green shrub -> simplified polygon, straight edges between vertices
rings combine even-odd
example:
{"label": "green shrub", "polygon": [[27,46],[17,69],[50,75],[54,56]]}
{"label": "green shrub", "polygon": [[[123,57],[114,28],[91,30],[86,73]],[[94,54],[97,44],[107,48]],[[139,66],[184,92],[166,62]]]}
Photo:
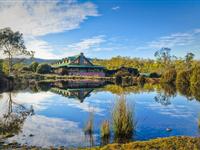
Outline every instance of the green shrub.
{"label": "green shrub", "polygon": [[200,65],[196,65],[193,69],[192,71],[191,80],[190,78],[191,86],[196,87],[200,87]]}
{"label": "green shrub", "polygon": [[131,76],[131,74],[126,70],[122,70],[124,71],[121,70],[117,71],[117,73],[115,73],[116,78],[118,76],[122,77]]}
{"label": "green shrub", "polygon": [[37,70],[37,68],[39,64],[38,62],[32,62],[30,66],[29,67],[31,71],[36,72]]}
{"label": "green shrub", "polygon": [[161,78],[161,82],[164,83],[175,83],[177,74],[175,69],[170,69],[166,71],[165,71],[162,76]]}
{"label": "green shrub", "polygon": [[115,139],[130,138],[132,137],[133,132],[134,128],[133,119],[132,111],[128,105],[127,105],[125,97],[121,96],[117,101],[112,111],[113,130],[114,131]]}
{"label": "green shrub", "polygon": [[25,66],[21,69],[24,71],[31,71],[30,67]]}
{"label": "green shrub", "polygon": [[37,73],[44,74],[52,73],[51,72],[51,66],[47,64],[39,64],[37,68]]}
{"label": "green shrub", "polygon": [[107,119],[105,122],[104,120],[101,126],[101,137],[104,138],[111,136],[110,135],[110,129],[109,122]]}
{"label": "green shrub", "polygon": [[199,93],[200,89],[200,65],[196,65],[196,67],[195,65],[192,71],[192,74],[190,79],[191,89],[192,95],[196,98],[194,99],[200,100],[200,91]]}

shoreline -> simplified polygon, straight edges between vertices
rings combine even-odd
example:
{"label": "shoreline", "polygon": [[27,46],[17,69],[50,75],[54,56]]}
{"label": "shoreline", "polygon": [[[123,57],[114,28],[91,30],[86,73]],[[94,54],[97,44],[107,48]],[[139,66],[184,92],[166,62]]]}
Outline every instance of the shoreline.
{"label": "shoreline", "polygon": [[15,150],[22,149],[42,150],[47,150],[51,149],[58,150],[101,150],[108,150],[106,149],[113,150],[117,149],[124,150],[130,150],[135,149],[139,150],[150,149],[162,150],[169,149],[182,149],[186,150],[187,149],[196,150],[200,149],[200,137],[179,136],[178,136],[169,136],[171,137],[167,137],[152,139],[145,141],[134,141],[126,143],[113,143],[102,146],[87,147],[83,148],[79,147],[75,148],[71,147],[65,147],[61,146],[57,148],[52,147],[45,148],[34,146],[21,145],[17,143],[11,143],[5,144],[5,143],[1,141],[0,144],[0,148],[3,149],[17,149]]}
{"label": "shoreline", "polygon": [[[32,74],[24,74],[20,75],[17,77],[16,78],[31,80],[42,81],[49,80],[53,81],[62,80],[101,80],[115,83],[116,81],[116,77],[106,77],[90,76],[71,76],[65,75],[49,74],[39,74],[36,73]],[[153,84],[160,83],[160,78],[155,78],[145,77],[145,83],[151,83]],[[137,83],[139,82],[139,77],[127,76],[126,77],[122,77],[122,80],[126,81],[128,80],[132,80],[132,82]]]}

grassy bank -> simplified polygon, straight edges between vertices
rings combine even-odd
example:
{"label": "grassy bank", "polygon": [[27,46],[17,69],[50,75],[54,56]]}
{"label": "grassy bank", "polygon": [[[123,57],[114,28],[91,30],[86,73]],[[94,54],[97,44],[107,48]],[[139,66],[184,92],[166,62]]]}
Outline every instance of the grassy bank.
{"label": "grassy bank", "polygon": [[62,147],[58,148],[52,148],[54,147],[46,148],[36,147],[32,146],[32,147],[25,146],[21,146],[16,143],[8,144],[8,145],[1,143],[0,145],[0,149],[17,149],[21,150],[22,149],[27,150],[25,149],[38,150],[47,150],[51,149],[56,150],[97,150],[199,150],[200,148],[200,138],[186,137],[169,137],[167,138],[160,138],[147,141],[140,141],[132,142],[124,144],[109,144],[105,146],[101,147],[85,148],[66,148]]}
{"label": "grassy bank", "polygon": [[[142,141],[132,142],[125,144],[109,144],[105,146],[101,147],[89,148],[87,149],[90,150],[150,150],[148,149],[155,150],[199,150],[200,148],[200,138],[184,137],[170,137],[168,138],[160,138],[147,141]],[[86,150],[87,148],[86,149],[83,150]]]}

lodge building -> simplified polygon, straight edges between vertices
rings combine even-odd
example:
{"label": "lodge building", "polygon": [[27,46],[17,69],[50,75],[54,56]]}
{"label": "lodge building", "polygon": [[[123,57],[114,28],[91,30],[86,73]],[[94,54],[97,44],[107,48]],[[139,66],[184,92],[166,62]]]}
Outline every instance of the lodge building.
{"label": "lodge building", "polygon": [[104,77],[105,75],[104,71],[104,67],[95,65],[93,64],[92,63],[89,59],[85,57],[83,53],[80,53],[79,55],[68,57],[58,61],[56,63],[52,64],[52,67],[54,71],[54,73],[62,75],[79,76],[93,76]]}

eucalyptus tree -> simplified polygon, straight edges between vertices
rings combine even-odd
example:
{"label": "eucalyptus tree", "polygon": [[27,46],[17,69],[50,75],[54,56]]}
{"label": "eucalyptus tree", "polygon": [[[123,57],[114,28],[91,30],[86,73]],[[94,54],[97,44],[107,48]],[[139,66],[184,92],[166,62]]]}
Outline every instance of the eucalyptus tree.
{"label": "eucalyptus tree", "polygon": [[160,61],[166,65],[169,64],[170,60],[171,60],[171,56],[170,53],[171,49],[167,47],[164,47],[156,51],[154,55],[157,59],[159,61]]}
{"label": "eucalyptus tree", "polygon": [[10,76],[13,70],[13,65],[18,62],[14,61],[14,60],[18,60],[17,59],[21,61],[24,59],[22,58],[31,57],[35,56],[33,51],[27,51],[25,46],[23,38],[23,34],[17,31],[17,32],[12,31],[10,28],[2,28],[4,29],[0,29],[0,50],[3,55],[7,58],[8,62],[8,67],[9,65],[8,71],[9,69],[9,74]]}
{"label": "eucalyptus tree", "polygon": [[185,61],[187,66],[187,69],[190,69],[192,66],[192,62],[194,58],[195,55],[194,54],[190,52],[191,53],[187,53],[185,57]]}

